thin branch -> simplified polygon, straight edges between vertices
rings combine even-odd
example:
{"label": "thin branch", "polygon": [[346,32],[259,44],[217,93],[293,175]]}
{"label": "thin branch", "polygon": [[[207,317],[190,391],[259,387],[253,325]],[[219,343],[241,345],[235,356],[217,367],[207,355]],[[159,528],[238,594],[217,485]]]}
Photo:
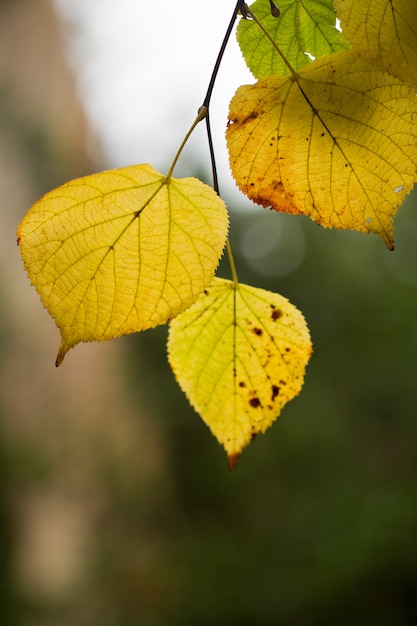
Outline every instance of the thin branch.
{"label": "thin branch", "polygon": [[207,92],[202,105],[208,108],[211,98],[214,86],[224,53],[226,48],[236,20],[239,13],[245,14],[245,4],[244,0],[238,0],[235,7],[218,54],[214,68],[211,77]]}

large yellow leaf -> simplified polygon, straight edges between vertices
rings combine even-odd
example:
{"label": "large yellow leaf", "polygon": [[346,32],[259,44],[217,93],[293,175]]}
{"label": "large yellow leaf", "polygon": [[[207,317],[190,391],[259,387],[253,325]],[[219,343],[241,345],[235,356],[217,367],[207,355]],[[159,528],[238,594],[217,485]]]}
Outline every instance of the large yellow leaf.
{"label": "large yellow leaf", "polygon": [[240,189],[256,203],[289,213],[307,215],[323,226],[377,233],[384,239],[389,248],[393,248],[392,225],[393,215],[416,180],[417,146],[417,98],[414,90],[395,78],[369,65],[353,52],[342,52],[321,59],[300,70],[296,77],[263,77],[254,85],[240,87],[231,101],[227,137],[232,173]]}
{"label": "large yellow leaf", "polygon": [[48,193],[31,208],[19,226],[18,237],[22,257],[30,278],[60,330],[62,339],[56,365],[61,363],[67,351],[80,341],[104,340],[153,327],[167,322],[193,303],[201,292],[211,281],[227,236],[228,218],[224,203],[211,188],[196,179],[167,179],[149,165],[138,165],[92,175],[72,181]]}
{"label": "large yellow leaf", "polygon": [[343,29],[343,33],[363,58],[385,70],[417,88],[417,0],[335,0],[335,6]]}
{"label": "large yellow leaf", "polygon": [[177,380],[191,402],[228,454],[230,467],[233,467],[243,448],[259,433],[263,433],[274,421],[285,404],[300,392],[303,382],[304,372],[312,350],[309,332],[302,314],[283,296],[242,284],[236,285],[227,280],[215,278],[193,306],[171,322],[168,344],[169,361]]}

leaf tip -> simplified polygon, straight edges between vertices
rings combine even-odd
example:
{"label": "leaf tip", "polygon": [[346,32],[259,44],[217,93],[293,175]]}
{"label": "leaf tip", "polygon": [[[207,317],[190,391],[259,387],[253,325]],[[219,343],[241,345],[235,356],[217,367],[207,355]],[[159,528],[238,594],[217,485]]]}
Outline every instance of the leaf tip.
{"label": "leaf tip", "polygon": [[59,367],[62,363],[67,353],[69,348],[62,342],[61,342],[56,359],[55,364],[56,367]]}
{"label": "leaf tip", "polygon": [[228,454],[228,467],[229,471],[233,471],[235,469],[238,458],[239,460],[240,454],[241,453],[235,453],[231,454]]}

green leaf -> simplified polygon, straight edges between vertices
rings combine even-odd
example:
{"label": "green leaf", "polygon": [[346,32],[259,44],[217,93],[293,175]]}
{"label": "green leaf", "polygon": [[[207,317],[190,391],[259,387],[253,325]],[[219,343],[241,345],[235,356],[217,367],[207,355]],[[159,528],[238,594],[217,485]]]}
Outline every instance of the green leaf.
{"label": "green leaf", "polygon": [[275,293],[222,279],[215,278],[193,306],[171,322],[168,343],[169,362],[179,383],[193,406],[226,450],[229,460],[229,466],[233,467],[242,450],[258,433],[262,433],[275,421],[283,406],[301,391],[306,366],[312,351],[309,332],[301,312],[285,298]]}
{"label": "green leaf", "polygon": [[[305,0],[301,2],[293,0],[282,0],[278,3],[281,14],[279,18],[275,18],[271,15],[270,4],[264,0],[258,0],[249,7],[261,22],[294,70],[298,70],[311,62],[312,58],[317,58],[335,52],[346,50],[350,47],[336,27],[336,17],[332,0]],[[244,58],[250,70],[256,78],[269,75],[285,75],[289,74],[289,69],[271,42],[265,35],[254,21],[242,19],[238,25],[237,32],[237,38]]]}
{"label": "green leaf", "polygon": [[148,165],[136,165],[95,174],[71,181],[45,195],[27,212],[18,229],[18,240],[25,267],[45,306],[60,329],[62,340],[57,359],[57,366],[61,363],[67,351],[80,341],[101,341],[164,324],[193,303],[212,279],[225,243],[228,227],[228,215],[224,203],[211,188],[194,178],[167,178]]}

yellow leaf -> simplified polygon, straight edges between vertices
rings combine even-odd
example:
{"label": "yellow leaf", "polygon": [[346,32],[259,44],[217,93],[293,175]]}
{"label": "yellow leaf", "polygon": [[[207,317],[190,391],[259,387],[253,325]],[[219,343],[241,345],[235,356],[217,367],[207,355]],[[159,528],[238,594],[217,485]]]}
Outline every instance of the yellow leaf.
{"label": "yellow leaf", "polygon": [[259,433],[263,433],[274,421],[285,404],[300,392],[306,366],[312,350],[309,332],[302,314],[285,298],[271,292],[241,284],[235,285],[227,280],[215,278],[193,306],[171,322],[168,343],[169,361],[177,380],[193,406],[226,450],[232,469],[244,447]]}
{"label": "yellow leaf", "polygon": [[44,304],[60,329],[62,340],[57,359],[57,366],[61,363],[67,351],[80,341],[105,340],[164,324],[192,304],[212,279],[227,236],[228,218],[224,203],[211,188],[196,179],[168,179],[149,165],[137,165],[100,173],[71,181],[48,193],[31,208],[18,227],[18,241],[26,269]]}
{"label": "yellow leaf", "polygon": [[335,0],[335,7],[343,29],[343,33],[361,56],[369,62],[376,65],[417,88],[417,0],[366,0]]}
{"label": "yellow leaf", "polygon": [[323,226],[377,233],[393,248],[392,223],[394,214],[416,180],[417,146],[417,98],[414,90],[398,80],[369,65],[353,52],[341,52],[315,61],[298,73],[296,78],[271,76],[262,78],[254,85],[240,87],[231,101],[227,137],[231,169],[239,188],[254,202],[284,212],[307,215]]}

